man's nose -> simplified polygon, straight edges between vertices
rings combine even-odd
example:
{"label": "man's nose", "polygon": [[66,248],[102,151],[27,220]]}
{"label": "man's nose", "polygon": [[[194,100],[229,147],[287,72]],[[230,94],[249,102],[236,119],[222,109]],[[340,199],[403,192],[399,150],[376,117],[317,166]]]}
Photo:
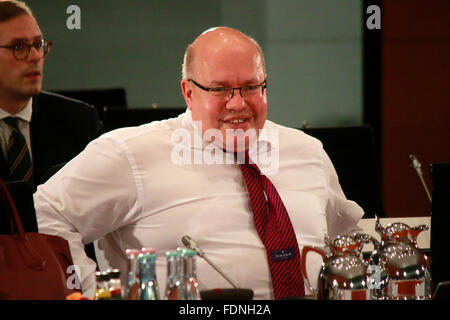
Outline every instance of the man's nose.
{"label": "man's nose", "polygon": [[245,99],[241,96],[241,92],[240,89],[234,89],[232,95],[232,97],[228,100],[227,104],[227,108],[230,109],[239,110],[245,107]]}
{"label": "man's nose", "polygon": [[43,59],[43,54],[42,50],[39,50],[37,49],[33,46],[31,46],[29,56],[28,54],[27,60],[31,62],[39,61],[42,57]]}

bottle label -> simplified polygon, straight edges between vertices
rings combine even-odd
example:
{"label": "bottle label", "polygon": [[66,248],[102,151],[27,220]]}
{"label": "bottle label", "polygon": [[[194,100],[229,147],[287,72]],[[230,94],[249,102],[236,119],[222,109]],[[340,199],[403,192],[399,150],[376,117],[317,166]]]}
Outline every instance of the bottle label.
{"label": "bottle label", "polygon": [[415,298],[413,297],[421,298],[425,298],[425,282],[422,278],[418,280],[391,280],[389,283],[387,291],[388,291],[388,296],[392,297],[396,297]]}
{"label": "bottle label", "polygon": [[332,297],[330,298],[333,300],[370,300],[370,290],[366,289],[358,289],[354,290],[348,289],[338,289],[336,290],[335,290]]}

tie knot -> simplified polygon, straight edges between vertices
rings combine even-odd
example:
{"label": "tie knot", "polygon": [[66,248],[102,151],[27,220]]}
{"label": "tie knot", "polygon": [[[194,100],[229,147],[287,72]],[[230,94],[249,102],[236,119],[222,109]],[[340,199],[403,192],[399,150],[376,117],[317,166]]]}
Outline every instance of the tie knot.
{"label": "tie knot", "polygon": [[237,153],[236,155],[238,160],[243,161],[245,162],[242,165],[241,163],[241,167],[252,170],[254,172],[259,175],[261,174],[261,172],[257,165],[253,162],[251,160],[249,154],[247,149],[244,153]]}
{"label": "tie knot", "polygon": [[241,164],[241,166],[251,170],[258,175],[261,175],[261,172],[257,165],[254,163],[244,163],[246,164]]}
{"label": "tie knot", "polygon": [[18,127],[18,119],[15,117],[8,117],[4,119],[3,119],[6,124],[14,129],[18,131],[19,130]]}

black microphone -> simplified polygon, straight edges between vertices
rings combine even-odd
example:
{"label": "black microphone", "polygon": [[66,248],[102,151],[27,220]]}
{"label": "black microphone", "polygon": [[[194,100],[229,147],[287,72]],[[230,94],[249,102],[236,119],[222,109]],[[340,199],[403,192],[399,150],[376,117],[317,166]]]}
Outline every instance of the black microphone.
{"label": "black microphone", "polygon": [[423,173],[421,169],[421,164],[415,155],[411,154],[412,155],[409,155],[410,164],[411,166],[417,174],[424,188],[430,202],[432,202],[432,198],[430,193],[425,182],[423,178]]}
{"label": "black microphone", "polygon": [[190,236],[186,235],[185,234],[182,238],[182,241],[185,246],[197,252],[198,255],[203,258],[204,257],[204,253],[202,249],[199,248],[197,244]]}
{"label": "black microphone", "polygon": [[253,297],[253,290],[249,289],[243,289],[238,287],[223,271],[208,258],[204,252],[190,236],[184,235],[182,238],[182,243],[188,248],[197,252],[198,256],[202,258],[211,266],[228,282],[233,286],[233,289],[228,288],[222,289],[202,290],[200,293],[202,300],[226,300],[230,299],[241,300],[251,300]]}

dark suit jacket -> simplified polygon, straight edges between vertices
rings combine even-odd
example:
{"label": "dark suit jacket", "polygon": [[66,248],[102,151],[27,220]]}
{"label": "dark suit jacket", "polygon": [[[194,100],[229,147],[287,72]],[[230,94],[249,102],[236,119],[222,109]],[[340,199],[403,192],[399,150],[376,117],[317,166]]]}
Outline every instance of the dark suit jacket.
{"label": "dark suit jacket", "polygon": [[[43,91],[38,95],[33,97],[32,110],[32,117],[30,125],[30,137],[33,156],[33,175],[34,185],[30,187],[31,191],[25,192],[24,186],[10,190],[14,197],[24,228],[26,232],[37,232],[38,230],[33,204],[32,193],[37,185],[45,182],[58,169],[58,165],[68,162],[83,150],[89,142],[103,133],[103,123],[100,121],[97,108],[84,102],[53,93]],[[8,218],[0,211],[0,234],[7,234],[11,231]],[[7,177],[8,171],[2,151],[0,154],[0,178]],[[96,261],[93,244],[88,244],[85,249],[88,256]]]}
{"label": "dark suit jacket", "polygon": [[[33,158],[33,177],[35,186],[44,182],[49,176],[48,172],[54,166],[69,161],[83,150],[89,142],[99,136],[103,131],[103,125],[99,118],[98,112],[95,107],[80,101],[60,95],[43,91],[38,95],[33,98],[33,109],[30,127],[30,133]],[[0,152],[0,176],[3,177],[7,176],[7,169],[2,155]]]}

